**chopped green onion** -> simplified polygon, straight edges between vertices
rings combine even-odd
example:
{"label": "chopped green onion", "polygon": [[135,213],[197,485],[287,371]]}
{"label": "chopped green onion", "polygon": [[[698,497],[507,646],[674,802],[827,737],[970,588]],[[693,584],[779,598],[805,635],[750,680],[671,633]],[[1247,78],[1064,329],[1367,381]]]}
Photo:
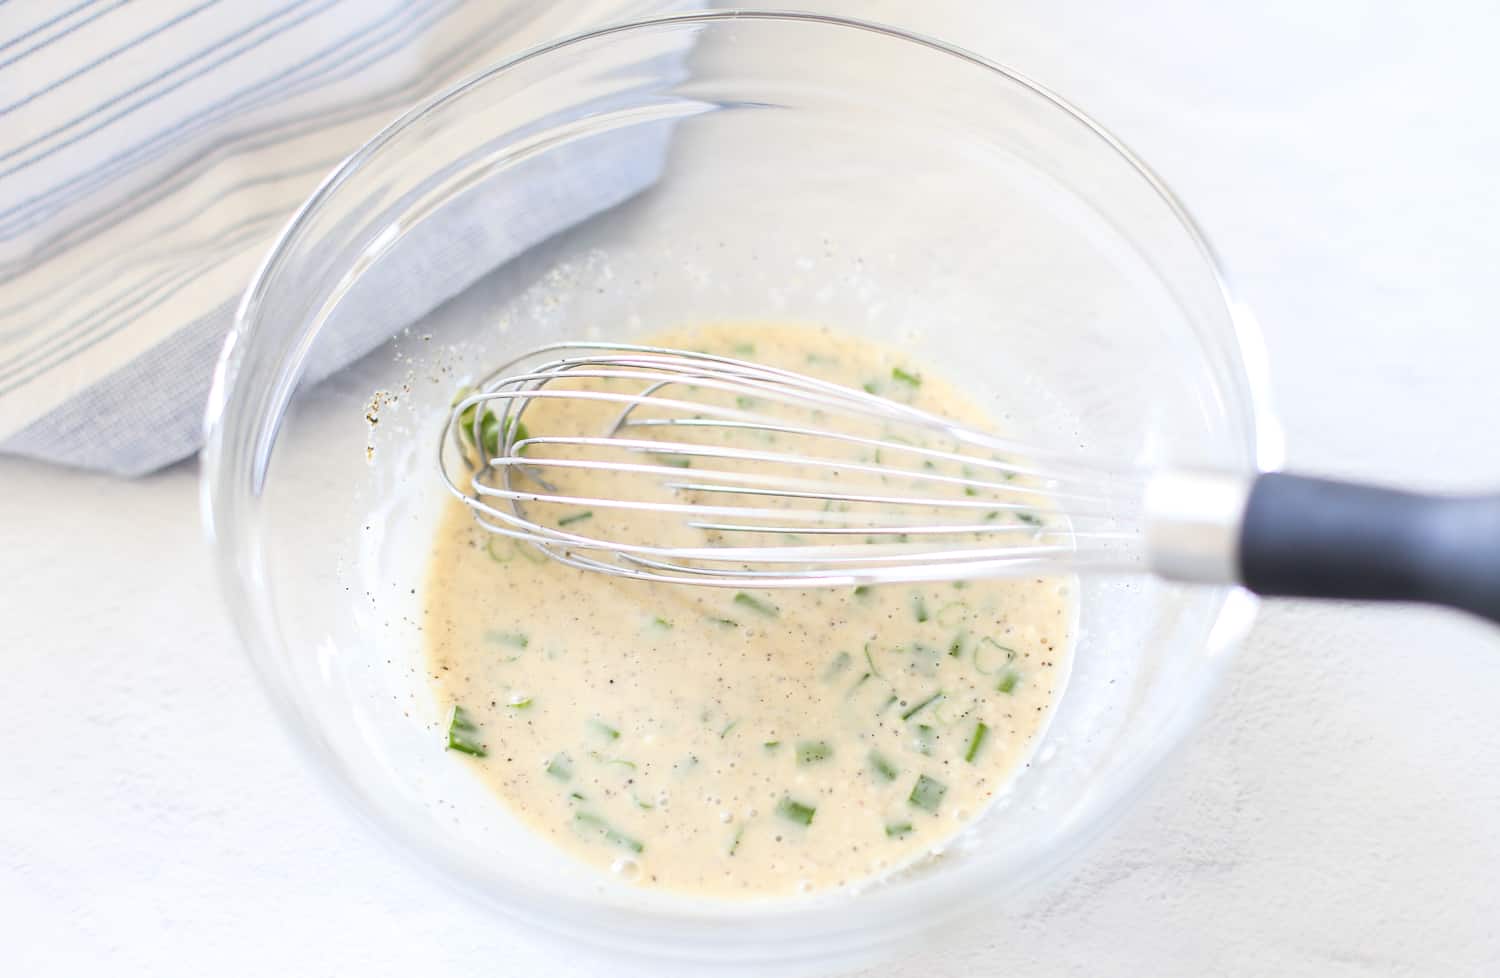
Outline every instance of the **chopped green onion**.
{"label": "chopped green onion", "polygon": [[529,562],[536,564],[541,564],[550,561],[548,555],[537,546],[529,544],[523,544],[518,541],[515,544],[515,549],[521,556]]}
{"label": "chopped green onion", "polygon": [[776,740],[768,741],[763,743],[763,749],[768,752],[775,752],[780,746],[780,741]]}
{"label": "chopped green onion", "polygon": [[986,521],[995,521],[1000,515],[1000,511],[991,511],[985,514],[984,519]]}
{"label": "chopped green onion", "polygon": [[786,819],[804,825],[809,825],[813,819],[816,811],[815,806],[807,805],[784,796],[776,807],[776,814]]}
{"label": "chopped green onion", "polygon": [[870,585],[859,585],[854,588],[853,592],[854,596],[862,598],[868,596],[871,591]]}
{"label": "chopped green onion", "polygon": [[914,592],[912,598],[914,617],[918,623],[923,623],[927,621],[929,617],[928,610],[924,598],[920,592]]}
{"label": "chopped green onion", "polygon": [[619,766],[631,770],[635,770],[637,766],[635,763],[626,759],[612,758],[608,758],[596,751],[590,751],[589,755],[592,759],[601,764],[607,766]]}
{"label": "chopped green onion", "polygon": [[739,628],[739,623],[731,619],[710,617],[709,621],[724,627]]}
{"label": "chopped green onion", "polygon": [[1013,694],[1019,680],[1019,674],[1013,670],[1008,670],[997,684],[996,691],[1007,694]]}
{"label": "chopped green onion", "polygon": [[973,763],[988,736],[989,728],[983,721],[977,722],[965,755],[965,762]]}
{"label": "chopped green onion", "polygon": [[559,780],[566,781],[572,777],[572,763],[565,753],[559,753],[550,760],[546,768],[546,773]]}
{"label": "chopped green onion", "polygon": [[753,343],[746,342],[736,344],[732,346],[732,352],[743,355],[754,355],[756,351],[756,347]]}
{"label": "chopped green onion", "polygon": [[661,462],[666,465],[679,468],[689,468],[693,465],[691,458],[687,457],[671,455],[673,456],[659,456]]}
{"label": "chopped green onion", "polygon": [[671,621],[659,616],[655,616],[652,621],[653,626],[666,630],[670,630],[674,627]]}
{"label": "chopped green onion", "polygon": [[592,511],[584,511],[559,518],[557,522],[560,527],[590,519],[593,515]]}
{"label": "chopped green onion", "polygon": [[[491,455],[497,455],[499,451],[499,422],[497,416],[487,408],[480,420],[480,435],[482,448]],[[473,434],[475,415],[478,405],[470,405],[460,416],[460,433],[466,442],[473,445],[474,439]],[[515,436],[514,441],[521,441],[530,437],[524,425],[511,417],[508,422],[508,426],[514,429]],[[474,392],[469,388],[464,388],[457,394],[453,403],[457,403]]]}
{"label": "chopped green onion", "polygon": [[[500,425],[498,417],[487,408],[480,420],[480,444],[484,452],[489,456],[497,456],[500,451]],[[474,414],[478,405],[472,405],[460,415],[460,430],[466,442],[473,444],[474,438],[473,432]],[[511,444],[530,438],[525,425],[513,418],[507,420],[507,428],[513,430],[514,435]]]}
{"label": "chopped green onion", "polygon": [[986,635],[975,647],[974,655],[975,667],[980,674],[985,675],[994,674],[1005,664],[1014,660],[1017,654],[1014,649],[1000,644]]}
{"label": "chopped green onion", "polygon": [[753,407],[758,403],[755,398],[744,396],[736,396],[735,401],[737,407],[743,410],[747,410]]}
{"label": "chopped green onion", "polygon": [[719,735],[720,739],[724,738],[738,725],[738,719],[730,722],[720,731]]}
{"label": "chopped green onion", "polygon": [[877,383],[873,381],[869,381],[864,383],[862,386],[863,390],[871,395],[878,394],[878,387]]}
{"label": "chopped green onion", "polygon": [[485,633],[485,638],[489,641],[525,650],[529,645],[529,639],[526,634],[518,632],[508,632],[491,630]]}
{"label": "chopped green onion", "polygon": [[901,716],[901,720],[908,720],[917,713],[926,707],[944,696],[943,690],[939,690],[923,700],[907,709]]}
{"label": "chopped green onion", "polygon": [[493,457],[499,454],[500,441],[499,434],[499,420],[493,412],[486,410],[480,421],[480,427],[481,443],[487,456]]}
{"label": "chopped green onion", "polygon": [[864,652],[869,668],[870,674],[881,678],[881,674],[876,666],[875,666],[870,648],[871,643],[867,642],[864,648]]}
{"label": "chopped green onion", "polygon": [[612,726],[596,718],[589,720],[590,727],[599,733],[612,740],[619,739],[620,735],[620,731]]}
{"label": "chopped green onion", "polygon": [[961,590],[967,587],[968,582],[963,580],[957,580],[952,582],[952,587],[956,590]]}
{"label": "chopped green onion", "polygon": [[[512,541],[504,537],[492,535],[486,544],[486,551],[490,558],[497,563],[507,563],[515,558],[515,548]],[[501,551],[497,552],[496,548],[497,544],[501,546]]]}
{"label": "chopped green onion", "polygon": [[849,664],[852,660],[848,652],[840,652],[834,659],[824,674],[823,679],[825,682],[829,681],[849,666]]}
{"label": "chopped green onion", "polygon": [[533,704],[533,697],[526,697],[512,700],[507,703],[508,708],[520,710],[529,709]]}
{"label": "chopped green onion", "polygon": [[[499,420],[493,412],[487,411],[481,422],[481,436],[484,449],[491,456],[499,456],[501,443]],[[507,420],[507,430],[513,433],[514,437],[508,440],[512,445],[530,437],[524,424],[513,417]]]}
{"label": "chopped green onion", "polygon": [[579,792],[575,791],[571,792],[569,797],[574,800],[583,801],[587,800],[585,795]]}
{"label": "chopped green onion", "polygon": [[455,704],[450,712],[448,728],[447,749],[454,750],[477,757],[487,757],[487,752],[477,739],[478,728],[469,717],[463,707]]}
{"label": "chopped green onion", "polygon": [[883,713],[893,705],[898,702],[899,697],[894,693],[892,693],[881,707],[877,713]]}
{"label": "chopped green onion", "polygon": [[576,824],[592,830],[599,834],[604,840],[610,843],[637,853],[642,852],[644,847],[642,843],[618,831],[602,818],[592,813],[576,812],[574,818]]}
{"label": "chopped green onion", "polygon": [[[459,421],[459,432],[465,444],[472,446],[474,442],[473,424],[476,410],[476,405],[471,405],[460,414]],[[461,400],[468,395],[461,392],[457,400]]]}
{"label": "chopped green onion", "polygon": [[520,442],[530,438],[530,434],[524,423],[516,419],[511,419],[510,427],[513,433],[512,443]]}
{"label": "chopped green onion", "polygon": [[934,723],[946,727],[950,727],[962,719],[970,715],[976,705],[973,698],[954,697],[945,699],[935,706],[932,712]]}
{"label": "chopped green onion", "polygon": [[885,827],[885,834],[891,838],[901,838],[913,831],[913,825],[909,822],[901,822],[899,823],[887,823]]}
{"label": "chopped green onion", "polygon": [[919,776],[909,796],[908,800],[911,805],[929,812],[936,813],[946,792],[947,788],[944,784],[923,774]]}
{"label": "chopped green onion", "polygon": [[646,802],[640,799],[640,797],[632,792],[631,798],[637,806],[639,808],[643,810],[654,810],[655,806],[653,803]]}
{"label": "chopped green onion", "polygon": [[[498,455],[500,443],[500,426],[498,417],[487,408],[479,419],[480,445],[490,456]],[[472,404],[459,415],[459,432],[464,441],[470,445],[474,445],[474,427],[479,404]],[[513,417],[507,419],[507,427],[514,430],[514,442],[522,441],[530,437],[524,425]],[[451,404],[456,405],[474,393],[473,388],[463,387],[455,395]]]}
{"label": "chopped green onion", "polygon": [[962,657],[966,636],[964,632],[960,631],[951,642],[948,648],[948,654],[952,657]]}
{"label": "chopped green onion", "polygon": [[871,768],[880,779],[888,782],[894,780],[900,772],[891,762],[878,752],[871,750],[868,759]]}
{"label": "chopped green onion", "polygon": [[751,609],[764,616],[773,617],[777,615],[778,611],[775,607],[744,592],[737,592],[733,599],[734,603]]}
{"label": "chopped green onion", "polygon": [[734,856],[740,844],[745,828],[744,824],[737,826],[728,850],[728,856]]}
{"label": "chopped green onion", "polygon": [[922,382],[919,375],[909,372],[899,367],[893,367],[891,373],[892,379],[908,385],[912,387],[916,387],[920,386]]}
{"label": "chopped green onion", "polygon": [[925,756],[931,756],[935,747],[936,735],[935,727],[925,724],[919,724],[916,728],[916,748],[919,753]]}
{"label": "chopped green onion", "polygon": [[1034,514],[1027,512],[1016,512],[1014,515],[1017,520],[1028,525],[1039,526],[1043,526],[1043,520]]}
{"label": "chopped green onion", "polygon": [[800,741],[797,746],[797,764],[802,765],[807,765],[824,761],[833,756],[833,747],[825,741]]}

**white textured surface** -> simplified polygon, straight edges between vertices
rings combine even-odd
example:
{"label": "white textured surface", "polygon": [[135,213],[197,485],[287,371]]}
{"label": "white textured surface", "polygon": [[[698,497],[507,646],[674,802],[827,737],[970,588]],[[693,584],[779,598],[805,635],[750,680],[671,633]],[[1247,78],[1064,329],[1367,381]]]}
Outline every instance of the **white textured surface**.
{"label": "white textured surface", "polygon": [[[329,799],[281,736],[225,624],[197,528],[192,466],[128,484],[5,460],[0,476],[0,975],[507,974],[567,978],[600,972],[470,909],[401,860]],[[1026,70],[1083,105],[1150,160],[1196,211],[1265,326],[1293,463],[1337,474],[1386,477],[1434,487],[1500,487],[1494,371],[1500,357],[1494,265],[1500,254],[1500,137],[1492,110],[1500,75],[1491,47],[1500,23],[1494,3],[1035,3],[1009,10],[854,1],[819,5],[946,35]],[[1234,668],[1215,716],[1113,831],[1023,903],[961,926],[919,966],[926,978],[1016,975],[1469,975],[1500,971],[1500,762],[1500,632],[1438,611],[1272,605]]]}

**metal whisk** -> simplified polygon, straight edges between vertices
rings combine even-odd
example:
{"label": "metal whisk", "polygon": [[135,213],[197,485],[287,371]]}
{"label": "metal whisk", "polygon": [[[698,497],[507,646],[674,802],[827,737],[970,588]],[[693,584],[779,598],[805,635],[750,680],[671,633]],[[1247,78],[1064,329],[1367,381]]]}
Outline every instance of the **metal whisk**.
{"label": "metal whisk", "polygon": [[1241,583],[1262,594],[1424,601],[1452,605],[1500,621],[1500,497],[1442,498],[1281,474],[1246,475],[1190,470],[1139,471],[1100,465],[977,430],[893,399],[765,365],[722,356],[646,346],[558,342],[502,365],[454,404],[438,451],[443,479],[485,529],[573,566],[641,580],[726,587],[798,588],[1075,572],[1148,572],[1193,583]]}

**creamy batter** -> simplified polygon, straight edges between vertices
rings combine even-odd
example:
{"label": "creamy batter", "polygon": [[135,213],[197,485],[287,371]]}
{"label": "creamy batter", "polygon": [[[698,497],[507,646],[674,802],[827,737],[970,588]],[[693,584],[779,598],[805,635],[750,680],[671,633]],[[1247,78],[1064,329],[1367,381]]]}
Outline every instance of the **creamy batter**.
{"label": "creamy batter", "polygon": [[[638,883],[710,895],[769,895],[846,886],[900,868],[932,852],[977,816],[1027,759],[1066,677],[1075,613],[1071,579],[1028,579],[803,591],[747,591],[645,584],[574,569],[477,528],[467,508],[454,500],[445,513],[433,551],[426,592],[427,659],[433,690],[447,714],[440,742],[488,782],[518,817],[581,859]],[[889,349],[815,328],[788,325],[730,324],[654,337],[649,342],[751,359],[880,393],[972,425],[987,421],[961,393]],[[611,410],[541,402],[525,417],[532,435],[566,430],[598,434]],[[993,513],[994,520],[1042,524],[1054,517],[1039,511]],[[570,513],[558,520],[605,519],[605,514]],[[654,517],[612,514],[614,520]]]}

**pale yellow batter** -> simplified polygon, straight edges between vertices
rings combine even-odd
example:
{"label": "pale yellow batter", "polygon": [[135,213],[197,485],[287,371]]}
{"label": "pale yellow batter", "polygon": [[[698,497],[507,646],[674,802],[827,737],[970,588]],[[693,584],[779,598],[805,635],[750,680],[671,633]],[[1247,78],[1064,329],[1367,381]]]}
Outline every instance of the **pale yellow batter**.
{"label": "pale yellow batter", "polygon": [[[824,889],[865,880],[919,860],[974,819],[1027,758],[1066,677],[1075,613],[1071,580],[1047,579],[804,591],[743,591],[637,583],[568,567],[480,530],[456,500],[444,515],[425,588],[427,652],[433,690],[448,715],[439,741],[493,786],[509,807],[542,835],[592,864],[643,884],[713,895],[764,895]],[[888,349],[811,327],[737,323],[654,337],[650,342],[752,359],[856,387],[864,385],[935,413],[983,426],[985,419],[960,393]],[[527,413],[530,432],[598,431],[606,415],[555,402]],[[1003,512],[995,520],[1038,522],[1048,515]],[[578,519],[650,519],[574,513]]]}

